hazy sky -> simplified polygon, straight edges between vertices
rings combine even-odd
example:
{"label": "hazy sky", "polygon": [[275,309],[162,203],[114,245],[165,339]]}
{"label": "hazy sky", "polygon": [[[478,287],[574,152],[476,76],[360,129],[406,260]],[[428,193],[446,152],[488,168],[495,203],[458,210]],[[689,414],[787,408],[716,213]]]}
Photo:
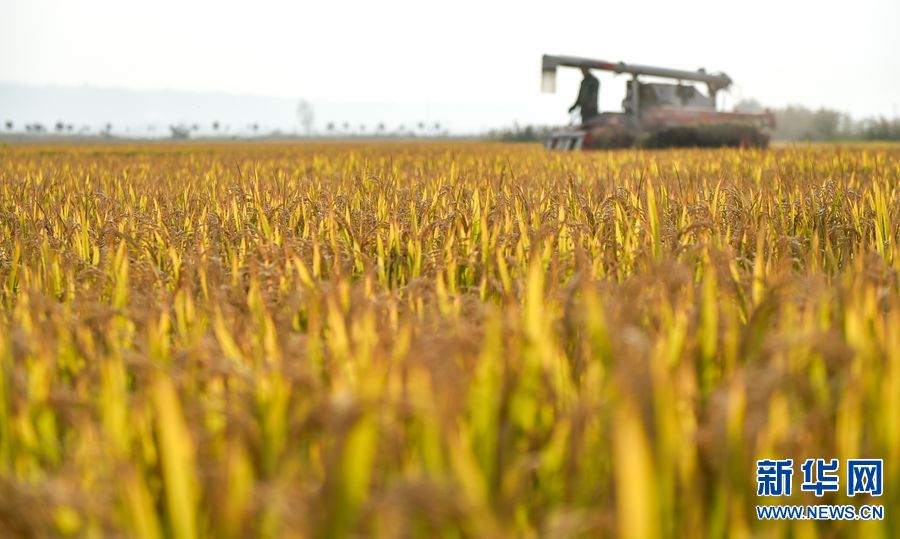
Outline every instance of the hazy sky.
{"label": "hazy sky", "polygon": [[[892,115],[900,103],[900,0],[812,1],[768,0],[733,2],[718,0],[653,0],[604,2],[455,0],[451,2],[405,1],[256,1],[0,0],[0,81],[35,84],[90,85],[138,89],[172,89],[375,102],[382,101],[445,104],[512,104],[536,109],[536,117],[544,118],[551,112],[562,119],[577,90],[578,73],[561,73],[556,97],[539,94],[539,64],[541,53],[576,55],[678,68],[726,71],[736,82],[729,101],[751,96],[772,107],[792,103],[839,108],[859,117],[876,114]],[[617,108],[624,91],[624,77],[601,75],[601,109]]]}

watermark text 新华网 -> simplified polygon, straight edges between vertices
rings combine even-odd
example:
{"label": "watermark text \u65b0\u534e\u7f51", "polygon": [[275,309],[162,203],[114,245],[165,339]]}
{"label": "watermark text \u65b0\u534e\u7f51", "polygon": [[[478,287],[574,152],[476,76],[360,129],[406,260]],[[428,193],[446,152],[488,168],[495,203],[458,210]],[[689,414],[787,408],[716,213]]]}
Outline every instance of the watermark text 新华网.
{"label": "watermark text \u65b0\u534e\u7f51", "polygon": [[[818,497],[840,490],[841,479],[844,479],[846,495],[851,498],[858,495],[877,497],[883,495],[883,459],[847,459],[845,475],[841,476],[839,459],[814,459],[806,459],[800,467],[803,477],[799,490],[812,493]],[[757,518],[761,520],[884,520],[884,505],[863,505],[858,507],[847,505],[756,505]],[[757,497],[783,497],[791,495],[793,483],[793,459],[765,459],[757,461]]]}

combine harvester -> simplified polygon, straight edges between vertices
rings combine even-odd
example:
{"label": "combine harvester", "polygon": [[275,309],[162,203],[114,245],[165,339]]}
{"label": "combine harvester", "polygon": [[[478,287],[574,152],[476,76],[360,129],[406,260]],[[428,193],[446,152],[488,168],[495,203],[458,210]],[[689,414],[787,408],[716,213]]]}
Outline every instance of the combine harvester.
{"label": "combine harvester", "polygon": [[[767,110],[763,112],[726,112],[716,110],[716,94],[732,85],[732,79],[723,73],[708,73],[704,70],[689,71],[612,62],[575,57],[544,55],[542,61],[542,92],[555,93],[557,67],[579,68],[583,70],[599,70],[631,75],[621,112],[597,112],[586,115],[582,109],[582,123],[553,133],[545,143],[547,149],[564,150],[596,149],[636,146],[655,148],[666,147],[765,147],[770,138],[766,129],[775,127],[774,114]],[[640,76],[677,80],[677,83],[646,82],[639,80]],[[706,84],[706,94],[696,87],[695,83]]]}

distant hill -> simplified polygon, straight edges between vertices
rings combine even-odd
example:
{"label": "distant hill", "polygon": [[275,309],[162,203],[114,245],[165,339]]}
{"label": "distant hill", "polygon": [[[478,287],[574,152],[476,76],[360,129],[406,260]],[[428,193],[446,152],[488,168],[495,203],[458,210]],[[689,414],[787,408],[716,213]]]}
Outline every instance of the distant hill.
{"label": "distant hill", "polygon": [[[140,91],[114,88],[47,86],[0,83],[0,130],[5,131],[4,123],[9,120],[14,122],[16,131],[28,124],[38,122],[52,129],[57,122],[72,124],[76,133],[84,127],[97,132],[110,122],[113,134],[168,136],[170,124],[199,125],[199,134],[226,133],[252,133],[251,125],[258,124],[258,134],[270,133],[277,130],[283,133],[303,132],[297,113],[300,98],[274,97],[178,91],[174,90]],[[376,131],[380,123],[384,123],[386,132],[417,129],[419,123],[426,123],[426,130],[434,130],[436,123],[453,134],[481,132],[501,126],[542,121],[540,103],[454,105],[380,102],[339,102],[313,98],[309,102],[314,114],[314,130],[325,133],[330,122],[337,132],[359,133]],[[218,122],[219,130],[213,130],[213,122]]]}

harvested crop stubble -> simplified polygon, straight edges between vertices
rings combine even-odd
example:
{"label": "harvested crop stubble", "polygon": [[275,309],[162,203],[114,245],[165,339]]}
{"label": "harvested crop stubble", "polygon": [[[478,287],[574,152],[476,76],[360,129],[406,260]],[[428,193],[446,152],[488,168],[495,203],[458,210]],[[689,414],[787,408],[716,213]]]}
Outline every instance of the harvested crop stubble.
{"label": "harvested crop stubble", "polygon": [[[557,154],[532,146],[481,144],[270,144],[10,146],[0,149],[0,536],[262,537],[597,537],[712,537],[766,534],[890,536],[900,525],[900,276],[900,146],[882,146]],[[884,458],[884,522],[757,522],[756,458]],[[818,500],[795,488],[789,503],[866,503],[840,493]]]}

